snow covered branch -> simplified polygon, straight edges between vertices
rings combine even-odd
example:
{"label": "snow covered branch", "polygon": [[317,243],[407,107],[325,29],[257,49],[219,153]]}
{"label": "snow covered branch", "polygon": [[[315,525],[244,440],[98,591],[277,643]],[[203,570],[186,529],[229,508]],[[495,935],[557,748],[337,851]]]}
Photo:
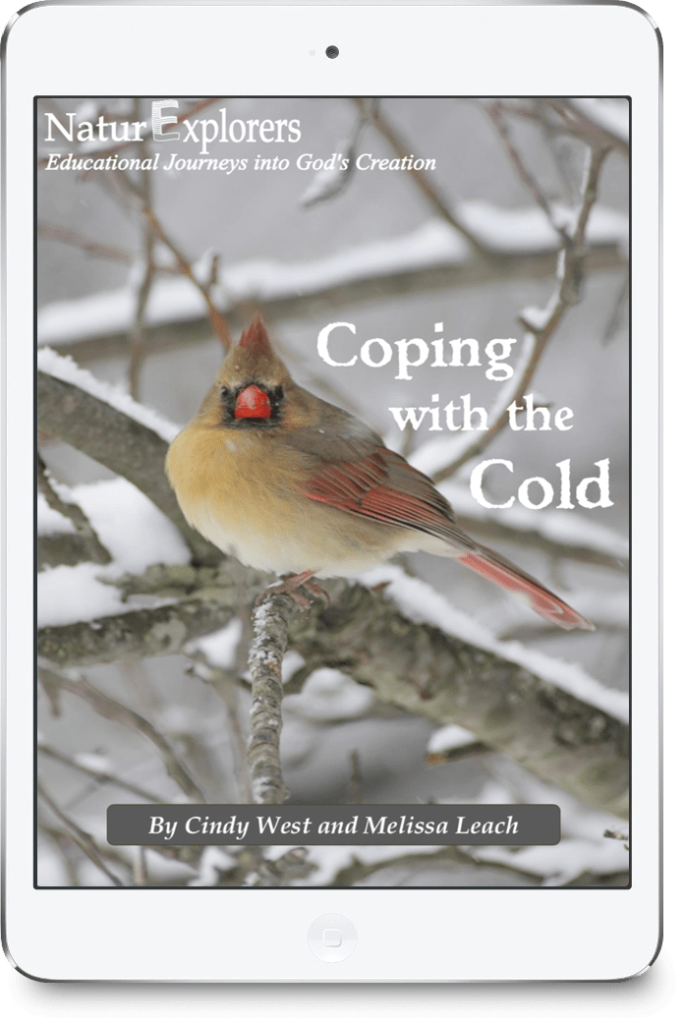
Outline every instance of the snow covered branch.
{"label": "snow covered branch", "polygon": [[260,804],[277,804],[287,800],[289,793],[283,781],[280,759],[280,735],[282,728],[282,714],[281,709],[283,693],[282,672],[282,661],[288,645],[288,624],[296,608],[295,599],[288,593],[266,590],[256,607],[253,616],[254,638],[249,656],[249,664],[252,686],[251,731],[248,747],[247,756],[252,782],[252,794],[254,802]]}
{"label": "snow covered branch", "polygon": [[185,644],[193,639],[221,628],[233,617],[233,611],[224,605],[198,599],[165,605],[154,609],[140,608],[121,614],[58,626],[46,626],[38,631],[38,655],[55,664],[65,666],[83,666],[118,662],[181,653]]}
{"label": "snow covered branch", "polygon": [[[67,564],[76,564],[70,560],[79,552],[83,557],[76,557],[75,561],[89,560],[102,565],[111,562],[111,555],[103,545],[82,509],[75,502],[66,500],[59,492],[59,488],[52,479],[42,458],[38,454],[37,461],[37,475],[38,491],[42,494],[50,508],[70,521],[76,532],[75,534],[62,534],[61,538],[77,540],[79,544],[66,546]],[[52,545],[53,550],[58,547],[58,542]],[[48,564],[62,564],[61,562],[51,563]]]}
{"label": "snow covered branch", "polygon": [[[372,687],[379,700],[441,725],[455,723],[471,731],[482,743],[513,758],[540,777],[558,785],[588,803],[624,817],[627,812],[628,787],[627,728],[623,719],[623,695],[603,688],[574,667],[525,649],[519,644],[497,644],[419,581],[411,581],[420,592],[403,613],[397,605],[403,587],[392,587],[381,594],[360,585],[337,580],[327,586],[332,605],[324,610],[316,605],[308,618],[294,617],[289,625],[290,647],[303,656],[309,666],[337,668],[361,684]],[[217,629],[231,617],[230,609],[207,602],[184,601],[174,606],[134,612],[97,621],[94,629],[87,623],[39,630],[39,653],[57,663],[84,665],[177,652],[186,640]],[[439,627],[425,620],[431,597]],[[385,569],[386,578],[392,579],[393,569]]]}
{"label": "snow covered branch", "polygon": [[72,445],[139,488],[178,528],[194,555],[201,561],[216,561],[220,556],[218,551],[187,524],[163,471],[167,443],[159,434],[106,401],[74,384],[39,370],[37,377],[37,402],[41,429]]}
{"label": "snow covered branch", "polygon": [[[484,203],[469,202],[459,205],[459,218],[487,242],[487,254],[473,251],[457,230],[442,220],[432,220],[406,235],[356,247],[310,262],[282,263],[270,260],[255,260],[222,268],[215,290],[215,302],[231,329],[240,332],[246,308],[258,307],[268,321],[280,323],[315,316],[326,316],[368,301],[473,287],[511,280],[525,281],[552,278],[556,270],[558,238],[540,209],[502,210]],[[82,299],[54,302],[39,311],[39,344],[55,346],[83,363],[128,355],[134,300],[129,286]],[[185,277],[157,279],[146,312],[146,353],[168,352],[209,338],[205,304],[196,287]],[[585,272],[622,269],[626,264],[622,243],[626,230],[626,220],[611,210],[596,207],[586,241]]]}
{"label": "snow covered branch", "polygon": [[[491,650],[461,639],[423,621],[413,621],[401,612],[392,599],[361,586],[337,582],[327,588],[332,601],[328,609],[315,609],[307,620],[296,618],[291,625],[291,645],[311,664],[338,668],[360,683],[371,686],[380,700],[440,724],[456,723],[471,731],[482,743],[513,758],[541,778],[551,781],[588,803],[622,816],[628,812],[628,728],[617,716],[550,680],[552,664],[567,670],[563,682],[570,683],[570,666],[537,656],[538,671],[511,659],[524,648],[512,644]],[[509,659],[498,651],[510,650]]]}

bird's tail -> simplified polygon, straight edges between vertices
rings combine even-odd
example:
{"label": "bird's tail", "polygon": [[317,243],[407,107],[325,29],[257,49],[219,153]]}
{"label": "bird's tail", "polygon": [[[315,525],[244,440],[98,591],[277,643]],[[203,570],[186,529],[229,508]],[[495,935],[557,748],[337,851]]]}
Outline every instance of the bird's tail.
{"label": "bird's tail", "polygon": [[541,583],[495,552],[478,544],[476,551],[464,552],[456,556],[458,561],[507,590],[522,597],[538,614],[566,630],[579,629],[593,631],[595,627],[567,604],[546,588]]}

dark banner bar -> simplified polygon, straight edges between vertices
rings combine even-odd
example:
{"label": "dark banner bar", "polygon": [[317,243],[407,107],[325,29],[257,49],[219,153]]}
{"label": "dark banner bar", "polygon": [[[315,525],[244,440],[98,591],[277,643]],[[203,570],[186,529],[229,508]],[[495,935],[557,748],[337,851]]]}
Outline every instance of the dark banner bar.
{"label": "dark banner bar", "polygon": [[250,805],[119,805],[110,805],[107,811],[107,840],[112,845],[304,845],[506,845],[510,846],[555,845],[560,841],[560,808],[555,805],[367,805],[340,806],[320,805],[270,807]]}

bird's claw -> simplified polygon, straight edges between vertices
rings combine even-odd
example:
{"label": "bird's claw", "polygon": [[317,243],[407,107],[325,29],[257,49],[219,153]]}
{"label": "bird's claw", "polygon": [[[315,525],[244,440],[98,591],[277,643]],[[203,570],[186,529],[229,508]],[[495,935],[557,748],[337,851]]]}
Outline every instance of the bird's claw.
{"label": "bird's claw", "polygon": [[[263,593],[257,598],[256,605],[261,605],[272,593],[281,593],[288,594],[307,618],[310,614],[313,599],[322,599],[327,608],[330,604],[330,598],[326,591],[317,584],[311,581],[309,576],[313,574],[300,574],[283,578],[269,585]],[[313,597],[308,598],[300,592],[302,590],[308,591]]]}

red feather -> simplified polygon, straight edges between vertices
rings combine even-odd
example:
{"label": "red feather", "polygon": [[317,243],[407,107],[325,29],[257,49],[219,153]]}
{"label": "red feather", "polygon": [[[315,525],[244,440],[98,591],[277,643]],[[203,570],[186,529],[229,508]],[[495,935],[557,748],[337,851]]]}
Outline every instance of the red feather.
{"label": "red feather", "polygon": [[[359,461],[328,463],[310,477],[303,493],[309,498],[351,513],[401,527],[416,529],[451,538],[454,532],[458,533],[451,508],[426,477],[407,463],[397,454],[387,449],[380,448]],[[467,548],[474,546],[463,533]],[[394,475],[399,486],[392,487]]]}
{"label": "red feather", "polygon": [[578,628],[592,631],[596,628],[572,608],[538,582],[493,552],[489,553],[489,549],[483,549],[488,554],[472,553],[465,554],[457,558],[462,563],[508,591],[523,597],[538,614],[566,630]]}
{"label": "red feather", "polygon": [[326,463],[310,477],[303,492],[309,498],[356,515],[404,528],[420,530],[445,540],[455,547],[454,558],[508,591],[521,596],[537,613],[564,629],[594,629],[593,625],[535,579],[492,550],[476,543],[457,526],[453,511],[428,478],[412,467],[400,455],[379,446],[371,454],[355,461]]}

